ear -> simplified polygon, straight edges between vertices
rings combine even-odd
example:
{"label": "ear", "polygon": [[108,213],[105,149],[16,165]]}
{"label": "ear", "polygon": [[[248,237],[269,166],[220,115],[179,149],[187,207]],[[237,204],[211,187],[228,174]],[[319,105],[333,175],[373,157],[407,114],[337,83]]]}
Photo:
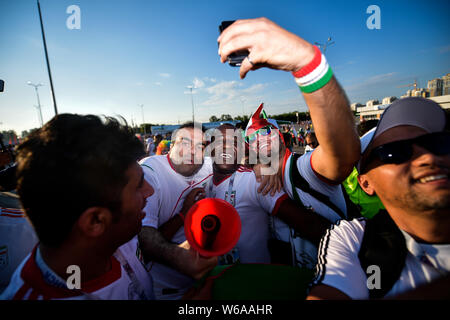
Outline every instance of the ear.
{"label": "ear", "polygon": [[104,234],[110,224],[112,224],[112,214],[109,209],[102,207],[90,207],[84,211],[78,220],[77,226],[80,230],[84,234],[89,237],[98,237]]}
{"label": "ear", "polygon": [[360,186],[363,190],[365,192],[369,195],[372,196],[376,194],[374,189],[367,174],[361,174],[357,176],[357,179]]}

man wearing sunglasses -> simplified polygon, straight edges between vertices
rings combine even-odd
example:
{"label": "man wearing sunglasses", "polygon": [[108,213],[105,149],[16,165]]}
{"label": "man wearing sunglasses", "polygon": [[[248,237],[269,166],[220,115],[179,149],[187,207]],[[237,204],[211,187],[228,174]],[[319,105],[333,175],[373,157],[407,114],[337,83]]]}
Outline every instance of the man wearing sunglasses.
{"label": "man wearing sunglasses", "polygon": [[405,298],[449,298],[450,246],[450,134],[445,129],[446,118],[443,109],[433,101],[421,98],[405,98],[396,101],[385,110],[378,125],[361,138],[362,157],[357,166],[359,173],[358,181],[364,191],[370,195],[377,194],[386,209],[370,220],[358,219],[351,221],[341,221],[339,225],[332,227],[323,238],[319,250],[319,263],[317,267],[317,275],[309,299],[359,299],[393,297],[400,295]]}

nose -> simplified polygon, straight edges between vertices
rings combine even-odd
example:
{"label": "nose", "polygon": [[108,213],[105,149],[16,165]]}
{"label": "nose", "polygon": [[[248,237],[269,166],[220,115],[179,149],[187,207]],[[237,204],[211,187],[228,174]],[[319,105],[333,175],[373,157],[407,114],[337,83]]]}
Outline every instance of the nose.
{"label": "nose", "polygon": [[144,180],[143,185],[143,194],[144,198],[147,198],[154,194],[154,189],[148,182]]}
{"label": "nose", "polygon": [[419,166],[436,166],[440,165],[444,162],[444,158],[449,159],[449,155],[443,156],[436,155],[425,148],[422,147],[414,144],[413,149],[413,159],[412,161],[414,165]]}

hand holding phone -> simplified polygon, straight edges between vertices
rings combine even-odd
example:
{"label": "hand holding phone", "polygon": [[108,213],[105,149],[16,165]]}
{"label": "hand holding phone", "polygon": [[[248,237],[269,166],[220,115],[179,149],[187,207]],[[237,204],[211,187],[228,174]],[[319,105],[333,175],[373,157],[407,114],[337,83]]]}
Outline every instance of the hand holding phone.
{"label": "hand holding phone", "polygon": [[[249,52],[248,50],[241,50],[243,51],[238,51],[234,52],[227,57],[228,62],[230,66],[236,67],[240,67],[243,60],[248,56]],[[229,26],[236,21],[234,20],[230,21],[222,21],[221,26],[220,24],[219,29],[220,33],[221,33]]]}

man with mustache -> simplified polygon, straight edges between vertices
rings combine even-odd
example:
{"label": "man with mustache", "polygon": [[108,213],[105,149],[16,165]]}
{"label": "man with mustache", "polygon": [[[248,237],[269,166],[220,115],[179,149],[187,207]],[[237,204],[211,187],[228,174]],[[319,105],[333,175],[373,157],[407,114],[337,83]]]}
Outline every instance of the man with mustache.
{"label": "man with mustache", "polygon": [[309,299],[361,299],[391,297],[440,299],[449,298],[450,270],[450,133],[445,129],[446,115],[442,108],[435,102],[424,98],[403,98],[392,103],[384,112],[377,126],[361,138],[362,157],[357,166],[359,172],[358,181],[362,189],[369,195],[377,194],[386,209],[370,220],[358,219],[343,221],[329,229],[320,244],[316,279],[309,295]]}
{"label": "man with mustache", "polygon": [[[278,192],[273,196],[268,194],[264,195],[257,191],[259,186],[253,171],[240,165],[243,154],[242,131],[236,130],[232,124],[225,124],[218,127],[212,136],[211,153],[213,160],[213,175],[206,187],[206,197],[223,199],[235,207],[240,217],[242,226],[240,239],[232,251],[219,258],[220,264],[243,263],[272,263],[269,251],[269,240],[272,236],[271,231],[275,231],[270,225],[276,223],[272,220],[282,220],[291,226],[305,237],[317,245],[322,235],[329,226],[329,221],[305,209],[301,208],[283,192]],[[182,219],[173,220],[169,230],[167,224],[165,236],[170,240],[174,233],[183,226]],[[198,200],[205,197],[202,189]]]}
{"label": "man with mustache", "polygon": [[146,216],[143,222],[143,227],[139,237],[140,248],[148,269],[154,280],[154,288],[156,299],[180,299],[187,290],[195,283],[195,279],[199,279],[217,264],[217,258],[204,258],[198,255],[187,243],[183,230],[177,230],[169,242],[163,235],[164,227],[168,220],[181,218],[179,214],[187,213],[184,203],[194,203],[196,194],[186,199],[191,190],[204,186],[212,174],[212,165],[209,157],[204,158],[204,129],[200,124],[191,122],[183,125],[173,133],[169,154],[152,156],[141,160],[140,163],[145,175],[145,179],[154,187],[155,193],[148,200],[145,208]]}

